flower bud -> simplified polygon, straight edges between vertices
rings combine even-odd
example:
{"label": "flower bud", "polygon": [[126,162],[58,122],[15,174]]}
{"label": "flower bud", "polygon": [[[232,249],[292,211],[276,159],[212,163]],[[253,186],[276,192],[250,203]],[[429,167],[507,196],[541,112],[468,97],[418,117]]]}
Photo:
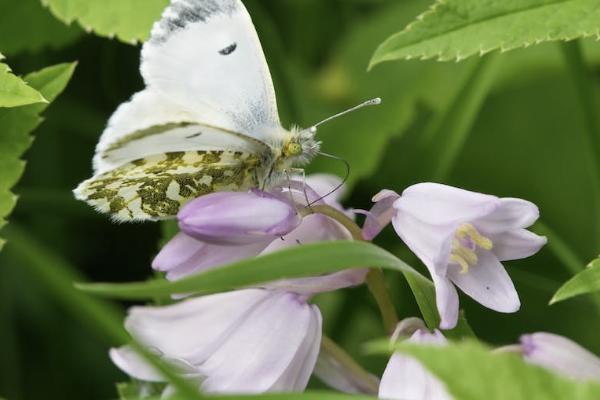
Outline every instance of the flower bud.
{"label": "flower bud", "polygon": [[301,219],[294,205],[282,197],[277,197],[258,190],[248,192],[219,192],[203,196],[187,204],[178,215],[180,229],[188,235],[208,243],[223,245],[232,245],[249,244],[264,241],[270,241],[276,238],[287,234],[299,226]]}

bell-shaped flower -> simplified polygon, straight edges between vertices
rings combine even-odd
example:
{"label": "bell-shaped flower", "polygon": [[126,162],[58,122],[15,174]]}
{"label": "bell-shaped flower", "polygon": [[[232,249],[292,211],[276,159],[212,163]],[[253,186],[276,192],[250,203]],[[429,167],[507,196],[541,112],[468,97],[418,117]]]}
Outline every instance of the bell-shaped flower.
{"label": "bell-shaped flower", "polygon": [[[533,255],[546,243],[546,239],[527,230],[539,217],[538,208],[531,202],[513,198],[501,198],[434,183],[421,183],[408,188],[392,202],[393,213],[392,222],[398,235],[429,269],[436,289],[437,306],[441,317],[441,329],[452,329],[457,323],[459,306],[458,295],[454,285],[483,305],[496,311],[508,313],[518,311],[520,303],[516,290],[501,261],[520,259]],[[383,197],[383,201],[394,199],[394,195],[389,192]],[[374,216],[370,216],[366,221],[373,223]]]}
{"label": "bell-shaped flower", "polygon": [[[349,232],[337,222],[323,215],[311,214],[301,219],[300,224],[291,231],[276,237],[251,235],[244,238],[248,239],[254,237],[257,241],[241,244],[214,244],[214,236],[210,242],[201,240],[181,231],[165,246],[153,261],[153,268],[166,273],[169,280],[176,280],[212,268],[290,247],[321,241],[340,240],[352,240]],[[256,204],[264,199],[271,205],[273,201],[286,203],[285,207],[291,204],[295,209],[305,207],[308,202],[326,204],[343,211],[339,199],[343,190],[340,179],[332,175],[319,174],[307,177],[305,182],[292,181],[288,184],[272,189],[273,194],[250,194]],[[366,270],[350,270],[322,277],[279,281],[267,286],[299,293],[313,294],[361,284],[366,276]],[[248,193],[216,193],[226,197],[230,195],[247,197]],[[268,214],[268,207],[259,206]],[[227,224],[235,226],[236,221],[232,220]],[[182,214],[179,215],[181,226]]]}
{"label": "bell-shaped flower", "polygon": [[[133,307],[126,320],[126,327],[133,337],[151,349],[193,381],[197,382],[202,391],[212,393],[300,392],[304,390],[315,365],[320,346],[322,322],[320,312],[317,307],[307,303],[305,297],[296,294],[273,290],[249,289],[185,300],[172,306],[158,307]],[[162,381],[160,374],[144,362],[127,346],[109,352],[114,363],[132,377],[147,381]]]}
{"label": "bell-shaped flower", "polygon": [[294,204],[288,199],[282,196],[278,196],[258,190],[253,190],[248,192],[218,192],[199,197],[185,205],[178,215],[180,229],[188,235],[204,242],[219,245],[241,245],[254,244],[258,242],[269,242],[294,230],[301,223],[301,218]]}
{"label": "bell-shaped flower", "polygon": [[[409,356],[396,353],[391,358],[387,366],[381,379],[379,390],[379,398],[386,400],[451,400],[452,398],[443,382],[432,374],[417,360]],[[432,333],[424,329],[419,329],[407,340],[413,343],[444,346],[447,342],[445,338],[440,331],[437,330]]]}
{"label": "bell-shaped flower", "polygon": [[573,341],[565,337],[550,333],[540,332],[521,336],[520,341],[520,345],[523,356],[528,362],[538,365],[570,378],[583,381],[593,381],[600,382],[600,358]]}

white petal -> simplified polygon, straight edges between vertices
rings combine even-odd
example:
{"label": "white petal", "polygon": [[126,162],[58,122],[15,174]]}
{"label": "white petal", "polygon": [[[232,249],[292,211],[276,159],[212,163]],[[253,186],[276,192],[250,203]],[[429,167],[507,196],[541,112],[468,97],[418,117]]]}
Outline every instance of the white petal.
{"label": "white petal", "polygon": [[243,245],[215,245],[199,241],[183,233],[180,233],[164,247],[153,262],[153,268],[160,271],[167,271],[166,278],[169,280],[177,280],[181,278],[248,258],[254,257],[261,253],[272,241],[259,242]]}
{"label": "white petal", "polygon": [[314,374],[318,379],[330,387],[345,393],[356,394],[363,394],[376,395],[380,382],[376,376],[369,374],[366,376],[357,374],[350,370],[347,366],[342,364],[336,359],[324,351],[320,353],[315,367]]}
{"label": "white petal", "polygon": [[522,336],[521,341],[524,356],[526,360],[534,364],[547,368],[567,377],[585,381],[590,380],[600,382],[600,358],[595,355],[571,340],[567,338],[554,334],[541,332]]}
{"label": "white petal", "polygon": [[399,199],[394,203],[394,207],[401,213],[407,213],[425,223],[433,225],[458,225],[476,220],[491,213],[499,207],[500,199],[494,196],[482,194],[435,183],[421,183],[407,188]]}
{"label": "white petal", "polygon": [[[295,360],[302,358],[298,351],[314,328],[315,322],[313,313],[318,312],[317,308],[309,305],[297,295],[283,292],[273,292],[268,299],[248,313],[245,319],[210,358],[198,368],[206,378],[202,385],[203,391],[215,393],[260,393],[270,390],[286,373]],[[306,369],[300,369],[297,379],[301,383]],[[287,376],[284,380],[291,382],[291,377]],[[314,365],[307,365],[311,371]],[[293,386],[287,390],[294,390]],[[320,330],[320,319],[318,323]]]}
{"label": "white petal", "polygon": [[444,277],[442,277],[436,274],[432,274],[432,279],[435,287],[436,297],[436,305],[441,318],[440,327],[442,329],[453,329],[456,325],[458,321],[459,307],[459,301],[458,294],[454,286],[450,280]]}
{"label": "white petal", "polygon": [[147,346],[157,349],[168,357],[182,359],[194,364],[202,362],[214,352],[239,326],[247,315],[270,295],[268,291],[257,289],[249,289],[201,297],[188,300],[167,307],[136,307],[132,308],[126,320],[125,325],[128,331],[135,337]]}
{"label": "white petal", "polygon": [[373,197],[374,204],[370,211],[362,213],[367,215],[363,228],[363,235],[366,240],[372,240],[392,221],[395,211],[393,205],[400,197],[397,193],[390,190],[382,190]]}
{"label": "white petal", "polygon": [[421,260],[428,268],[431,274],[445,275],[451,248],[451,241],[455,231],[455,227],[451,225],[447,226],[434,226],[423,222],[409,213],[399,212],[394,217],[392,221],[395,230],[400,237],[404,242]]}
{"label": "white petal", "polygon": [[128,346],[122,346],[124,347],[110,349],[109,355],[114,364],[130,376],[143,381],[154,382],[163,382],[164,380],[163,376],[155,369],[150,365],[131,348]]}
{"label": "white petal", "polygon": [[319,309],[313,306],[311,309],[311,321],[308,333],[302,344],[298,350],[291,364],[279,379],[268,391],[271,392],[301,392],[305,390],[316,363],[319,354],[322,334],[322,318]]}
{"label": "white petal", "polygon": [[[451,400],[452,398],[445,387],[444,383],[424,368],[420,362],[411,357],[398,354],[394,354],[388,364],[382,377],[379,392],[379,398],[391,400]],[[438,330],[433,334],[421,330],[414,333],[408,341],[416,343],[436,344],[443,345],[446,341],[442,334]]]}
{"label": "white petal", "polygon": [[547,242],[547,237],[539,236],[525,229],[516,229],[493,236],[493,247],[492,251],[500,261],[516,260],[519,259],[526,258],[537,253]]}
{"label": "white petal", "polygon": [[484,306],[499,312],[510,313],[518,311],[520,307],[520,301],[512,281],[503,266],[498,260],[494,254],[488,251],[481,250],[476,253],[479,259],[476,265],[470,267],[467,273],[461,273],[459,265],[451,265],[448,269],[448,278],[464,292],[478,302]]}
{"label": "white petal", "polygon": [[[330,174],[312,174],[306,177],[306,184],[312,188],[319,196],[324,196],[328,195],[324,200],[330,205],[336,207],[340,206],[340,200],[345,196],[345,187],[339,185],[343,182],[338,176]],[[336,188],[340,187],[338,190],[330,194],[329,193],[336,189]]]}
{"label": "white petal", "polygon": [[539,208],[534,204],[525,200],[513,198],[502,198],[500,201],[500,206],[490,214],[485,216],[474,222],[478,229],[487,234],[492,234],[514,229],[525,228],[531,226],[539,217]]}

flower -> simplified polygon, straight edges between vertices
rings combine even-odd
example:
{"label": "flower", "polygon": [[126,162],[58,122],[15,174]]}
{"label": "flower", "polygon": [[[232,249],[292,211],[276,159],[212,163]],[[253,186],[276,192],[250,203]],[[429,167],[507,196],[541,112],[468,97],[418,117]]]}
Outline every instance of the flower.
{"label": "flower", "polygon": [[[391,358],[386,368],[382,377],[379,389],[379,398],[389,400],[451,400],[452,398],[448,392],[443,382],[430,373],[420,362],[411,357],[396,353]],[[431,333],[425,329],[418,329],[408,340],[408,342],[432,345],[444,345],[448,342],[438,329]]]}
{"label": "flower", "polygon": [[538,365],[570,378],[583,381],[593,381],[600,382],[600,358],[569,339],[555,334],[541,332],[521,336],[520,341],[520,345],[523,356],[530,363]]}
{"label": "flower", "polygon": [[[215,229],[212,233],[232,230],[241,235],[236,240],[218,239],[218,234],[207,241],[198,239],[198,235],[191,236],[191,226],[175,236],[161,251],[153,261],[152,268],[166,273],[167,280],[176,280],[205,270],[256,256],[262,253],[269,253],[285,248],[319,241],[340,240],[352,240],[350,233],[337,222],[325,216],[313,214],[305,216],[295,228],[283,235],[256,235],[244,225],[247,211],[237,212],[228,208],[235,202],[227,202],[223,205],[219,205],[220,209],[227,211],[228,215],[238,215],[240,221],[228,220],[224,223],[217,220],[214,212],[207,216],[200,215],[196,220],[213,219],[212,225],[228,225],[226,229]],[[306,206],[308,201],[326,204],[343,211],[343,206],[339,203],[340,189],[324,199],[319,198],[328,194],[340,186],[340,179],[334,176],[321,174],[307,177],[305,184],[293,181],[289,185],[274,188],[271,194],[223,193],[216,193],[222,198],[246,199],[252,203],[255,208],[266,215],[272,203],[289,211],[290,204],[294,209]],[[318,292],[357,285],[363,282],[367,270],[350,270],[327,276],[328,281],[323,281],[323,277],[284,281],[280,284],[293,290],[295,285],[301,286],[309,285],[308,289],[296,288],[301,291]],[[202,214],[213,208],[195,206],[185,210],[185,214],[179,216],[181,226],[181,219],[192,220],[193,211]],[[287,217],[281,218],[263,216],[269,226],[275,221],[287,220]],[[245,208],[244,201],[240,201],[237,206]],[[209,231],[200,225],[197,230]],[[287,229],[295,224],[285,224]],[[219,240],[222,244],[214,244]],[[249,230],[251,235],[245,235]],[[236,242],[244,244],[232,244]]]}
{"label": "flower", "polygon": [[539,218],[538,208],[531,202],[513,198],[501,198],[434,183],[421,183],[407,188],[400,196],[390,191],[381,192],[375,199],[376,204],[368,215],[365,226],[369,235],[376,234],[390,219],[398,235],[429,269],[436,289],[436,298],[442,329],[450,329],[456,326],[459,306],[458,295],[454,285],[486,307],[501,312],[516,312],[520,307],[520,302],[513,284],[500,261],[519,259],[534,255],[546,242],[546,238],[525,230]]}
{"label": "flower", "polygon": [[240,245],[253,244],[259,242],[269,242],[294,230],[300,224],[301,219],[293,203],[288,199],[282,196],[278,196],[258,190],[253,190],[248,192],[218,192],[199,197],[185,205],[178,215],[180,229],[188,235],[204,242],[219,245]]}
{"label": "flower", "polygon": [[[185,300],[172,306],[158,307],[135,307],[131,309],[125,324],[128,331],[139,341],[153,350],[189,378],[197,382],[202,391],[213,393],[231,393],[296,392],[304,390],[315,365],[320,346],[322,321],[320,312],[316,306],[309,305],[304,296],[277,290],[248,289]],[[110,350],[110,357],[116,365],[132,377],[146,381],[162,381],[160,374],[142,360],[128,346]]]}

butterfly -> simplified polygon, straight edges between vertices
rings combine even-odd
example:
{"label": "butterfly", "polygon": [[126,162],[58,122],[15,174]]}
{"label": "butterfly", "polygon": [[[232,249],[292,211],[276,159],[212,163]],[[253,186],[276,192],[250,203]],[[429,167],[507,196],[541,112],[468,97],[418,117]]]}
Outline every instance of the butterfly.
{"label": "butterfly", "polygon": [[[94,176],[81,183],[74,191],[75,196],[118,221],[159,220],[174,217],[182,205],[199,196],[218,191],[240,191],[255,188],[267,188],[279,181],[287,172],[310,162],[320,152],[320,143],[315,137],[317,124],[309,129],[283,128],[279,119],[275,94],[268,66],[250,16],[240,0],[172,0],[159,21],[154,24],[149,40],[142,47],[140,68],[146,88],[118,107],[110,119],[98,143],[93,162]],[[378,103],[376,99],[361,105]]]}

